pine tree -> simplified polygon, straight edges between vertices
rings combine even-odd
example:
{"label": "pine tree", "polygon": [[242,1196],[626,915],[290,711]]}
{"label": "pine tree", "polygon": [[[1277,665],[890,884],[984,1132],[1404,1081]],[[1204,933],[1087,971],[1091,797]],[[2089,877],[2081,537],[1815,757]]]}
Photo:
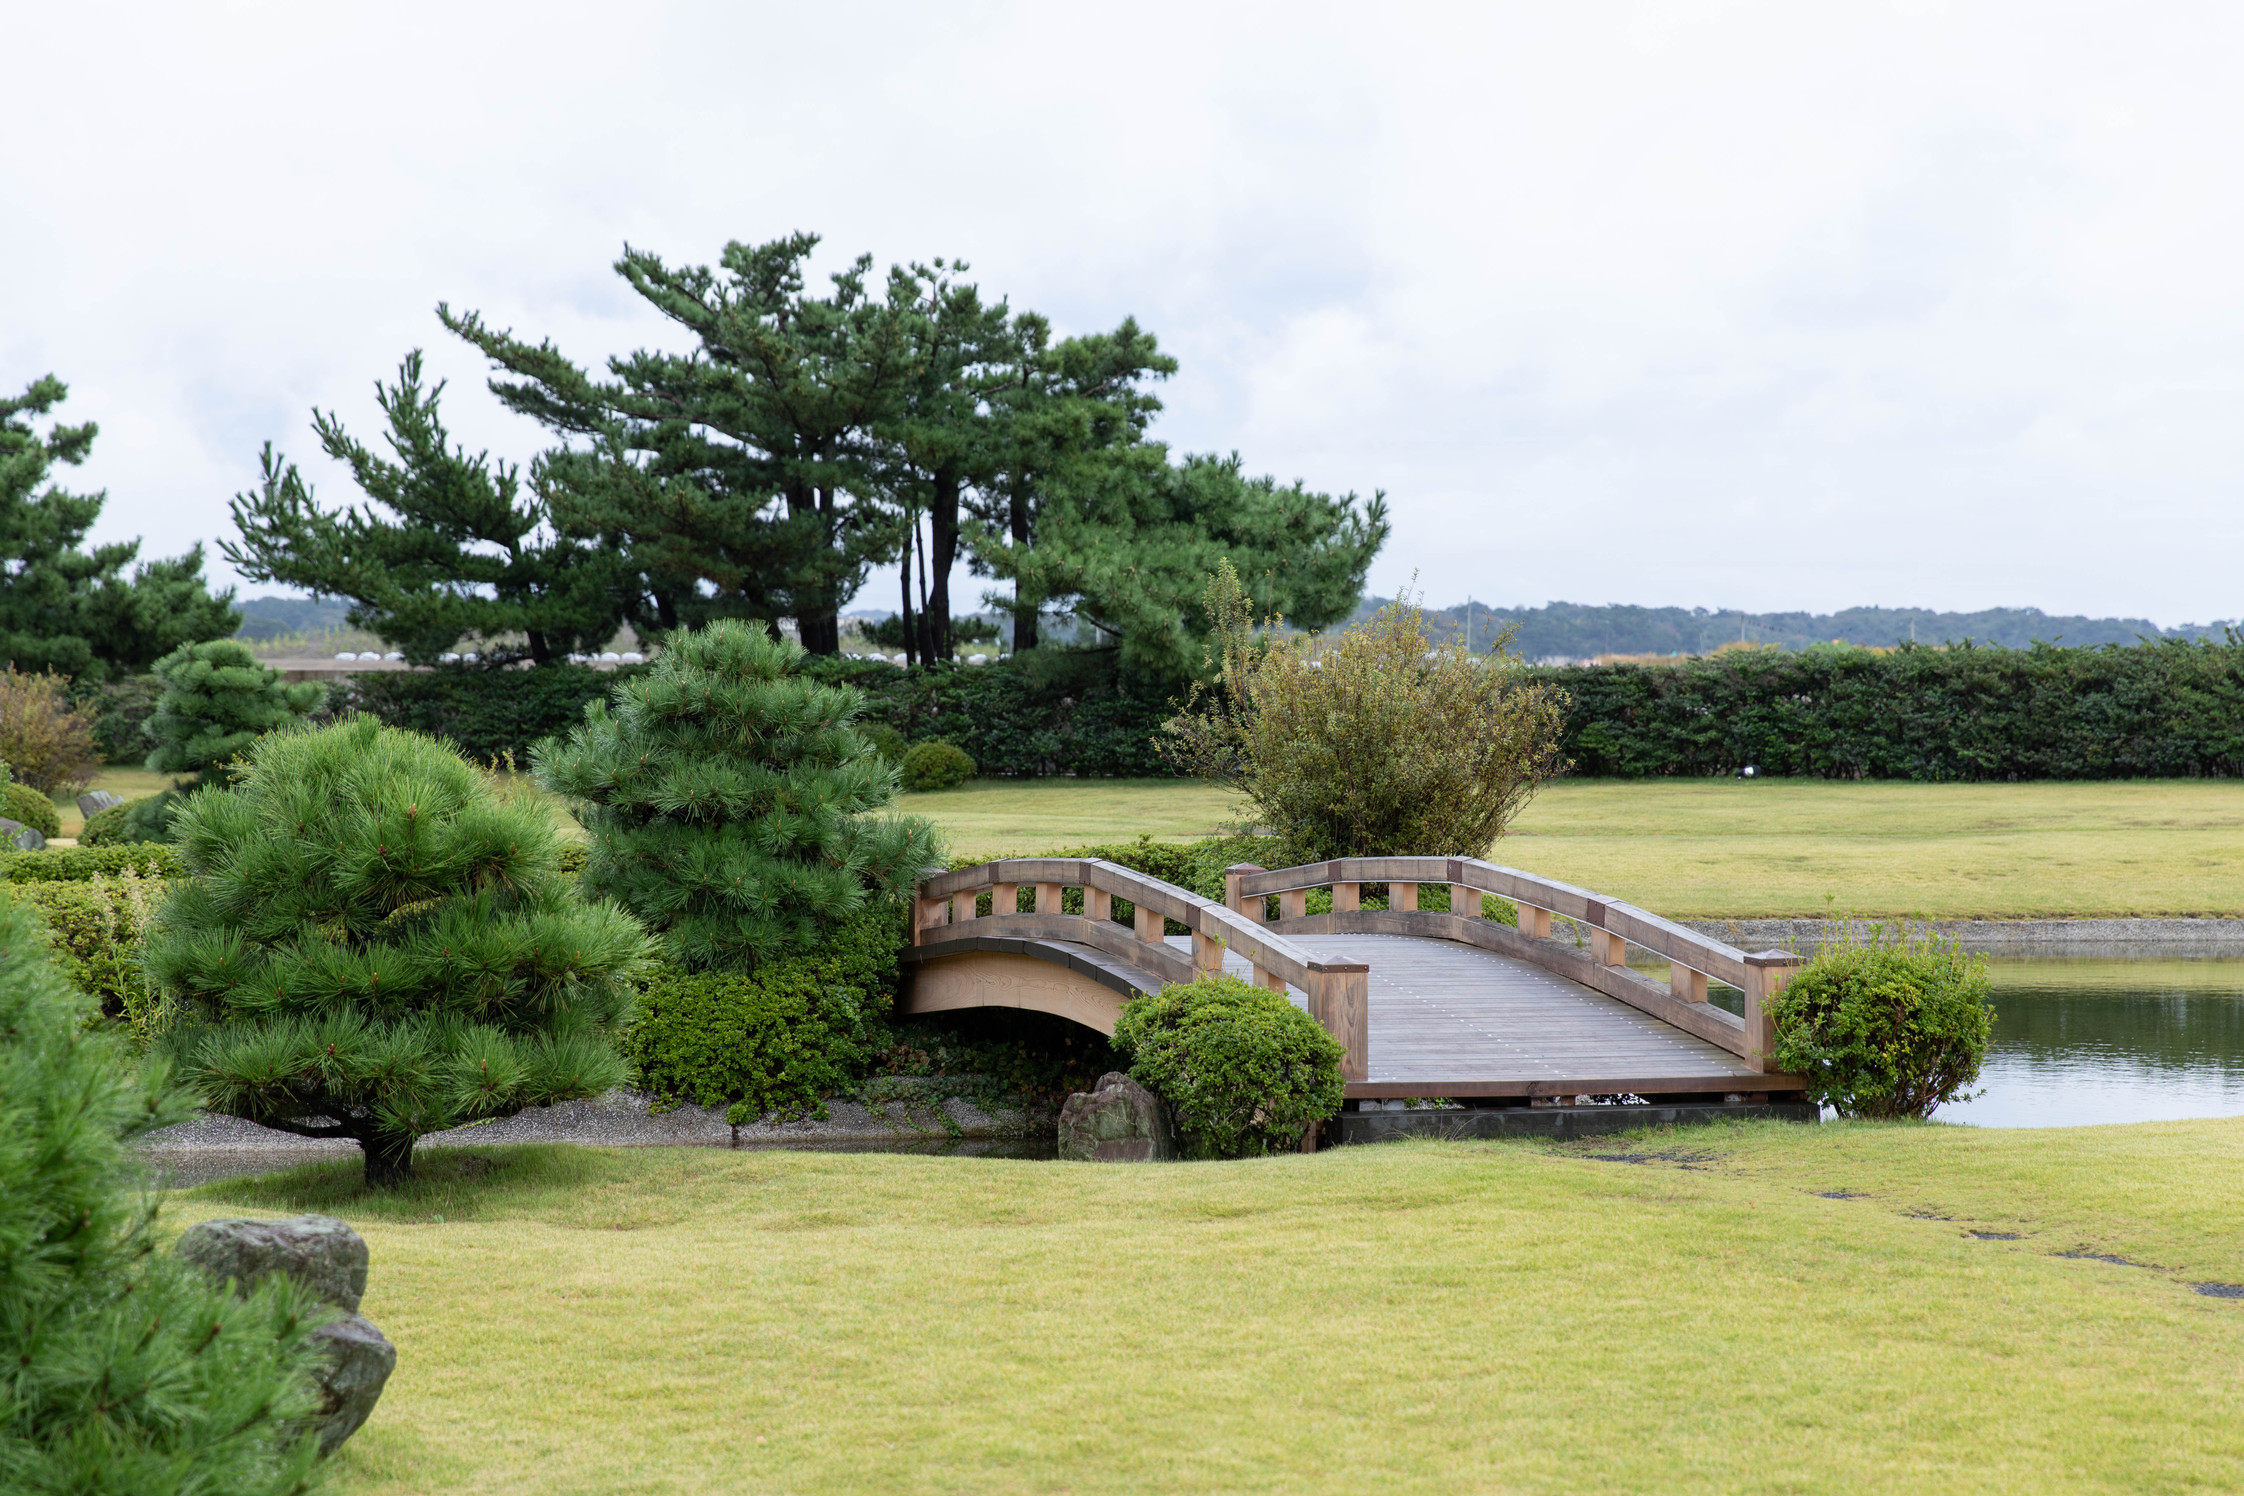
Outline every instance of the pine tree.
{"label": "pine tree", "polygon": [[933,830],[925,821],[871,815],[894,802],[898,773],[855,726],[863,702],[853,690],[813,682],[796,673],[802,647],[737,621],[722,622],[674,635],[651,670],[618,686],[613,711],[597,701],[565,743],[542,744],[532,761],[540,783],[576,802],[591,839],[584,881],[589,892],[611,896],[665,936],[672,956],[689,969],[746,968],[814,949],[829,930],[872,898],[900,895],[934,858]]}
{"label": "pine tree", "polygon": [[230,590],[213,597],[204,583],[200,545],[180,558],[140,563],[126,576],[139,552],[137,539],[80,549],[105,504],[105,494],[70,494],[49,481],[55,463],[78,465],[89,455],[98,427],[54,425],[42,438],[26,417],[47,415],[66,398],[66,386],[50,376],[34,382],[21,396],[0,399],[0,613],[0,664],[77,676],[137,672],[180,643],[229,635],[241,623]]}
{"label": "pine tree", "polygon": [[195,775],[189,790],[230,779],[225,766],[266,733],[294,723],[318,707],[326,692],[318,683],[284,684],[281,673],[261,663],[247,647],[231,639],[183,646],[158,661],[153,671],[164,687],[146,729],[158,744],[145,763],[152,772]]}
{"label": "pine tree", "polygon": [[0,1359],[0,1490],[99,1496],[282,1496],[315,1488],[314,1378],[323,1352],[311,1337],[324,1313],[302,1287],[277,1274],[244,1301],[177,1258],[153,1252],[153,1212],[139,1192],[128,1142],[151,1127],[180,1119],[187,1109],[160,1067],[145,1070],[120,1051],[118,1037],[89,1027],[89,1005],[52,966],[31,912],[0,897],[0,1139]]}
{"label": "pine tree", "polygon": [[349,621],[393,644],[414,663],[432,664],[464,638],[474,637],[486,665],[525,657],[542,664],[603,646],[619,624],[614,559],[586,536],[558,525],[535,486],[525,495],[518,470],[453,445],[441,416],[442,382],[425,387],[417,350],[403,360],[396,385],[376,387],[394,462],[353,439],[335,413],[314,412],[314,429],[327,456],[346,466],[371,503],[364,508],[324,511],[296,468],[267,444],[259,490],[237,496],[231,506],[241,543],[221,542],[220,550],[244,576],[352,600]]}
{"label": "pine tree", "polygon": [[440,742],[357,716],[323,729],[274,733],[256,741],[232,793],[197,795],[180,810],[173,830],[191,877],[177,886],[142,943],[151,981],[180,1005],[168,1043],[208,1107],[302,1136],[351,1138],[363,1148],[367,1183],[384,1187],[409,1176],[415,1139],[429,1132],[606,1091],[626,1075],[611,1038],[648,944],[636,921],[610,904],[583,901],[557,867],[557,833],[540,807],[502,802],[486,779]]}

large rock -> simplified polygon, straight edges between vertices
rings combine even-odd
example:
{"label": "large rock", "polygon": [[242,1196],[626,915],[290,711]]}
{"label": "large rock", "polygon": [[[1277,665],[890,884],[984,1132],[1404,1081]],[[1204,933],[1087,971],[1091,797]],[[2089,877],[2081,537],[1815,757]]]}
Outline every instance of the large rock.
{"label": "large rock", "polygon": [[0,840],[13,845],[20,850],[31,851],[41,850],[45,847],[46,839],[42,831],[10,818],[0,816]]}
{"label": "large rock", "polygon": [[1097,1161],[1150,1161],[1175,1159],[1179,1154],[1175,1125],[1168,1107],[1143,1085],[1117,1071],[1102,1076],[1093,1092],[1072,1094],[1062,1108],[1059,1124],[1059,1155],[1066,1159]]}
{"label": "large rock", "polygon": [[280,1220],[220,1219],[200,1223],[184,1234],[175,1251],[220,1279],[234,1279],[244,1296],[266,1275],[279,1272],[295,1279],[325,1301],[354,1314],[360,1306],[366,1282],[370,1254],[362,1238],[343,1221],[317,1214]]}
{"label": "large rock", "polygon": [[112,792],[96,790],[78,796],[76,802],[82,817],[88,821],[101,811],[123,803],[122,797]]}
{"label": "large rock", "polygon": [[202,1222],[183,1235],[176,1253],[247,1295],[264,1277],[277,1273],[294,1278],[321,1299],[345,1311],[347,1317],[316,1332],[330,1347],[330,1366],[321,1378],[322,1404],[317,1423],[322,1452],[331,1453],[367,1420],[396,1364],[396,1351],[377,1328],[357,1313],[366,1284],[369,1256],[365,1241],[344,1222],[327,1216],[309,1215],[275,1221],[232,1218]]}

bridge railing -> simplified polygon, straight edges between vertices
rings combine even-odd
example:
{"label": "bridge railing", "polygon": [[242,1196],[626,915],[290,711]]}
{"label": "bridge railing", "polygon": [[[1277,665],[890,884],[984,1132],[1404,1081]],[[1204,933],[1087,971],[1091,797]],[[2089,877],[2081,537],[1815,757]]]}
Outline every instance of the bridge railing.
{"label": "bridge railing", "polygon": [[[1272,895],[1280,905],[1274,928],[1305,933],[1351,931],[1447,937],[1515,955],[1593,987],[1772,1071],[1776,1040],[1767,1002],[1790,981],[1803,959],[1783,951],[1746,952],[1617,899],[1523,871],[1471,858],[1372,857],[1348,858],[1276,870],[1241,863],[1225,871],[1226,902],[1239,917],[1263,923]],[[1628,946],[1632,944],[1666,959],[1671,966],[1668,990],[1626,968]],[[1589,931],[1589,956],[1551,938],[1553,915],[1577,921]],[[1479,917],[1483,893],[1509,900],[1519,909],[1517,929]],[[1709,979],[1737,987],[1743,995],[1743,1018],[1708,1003]],[[1450,912],[1419,910],[1419,888],[1427,884],[1448,884]],[[1359,901],[1365,884],[1386,884],[1389,909],[1366,912]],[[1306,894],[1317,887],[1331,890],[1332,914],[1307,916]]]}
{"label": "bridge railing", "polygon": [[[1120,865],[1089,858],[1029,858],[998,860],[961,870],[928,874],[917,889],[912,943],[920,947],[991,935],[1078,942],[1123,960],[1168,982],[1186,982],[1221,971],[1226,949],[1237,952],[1251,964],[1254,983],[1282,993],[1289,985],[1305,993],[1310,1014],[1344,1046],[1343,1079],[1363,1080],[1368,1073],[1368,964],[1326,961],[1242,912]],[[1180,923],[1191,937],[1189,955],[1166,944],[1166,922]],[[1082,913],[1064,912],[1064,893],[1070,888],[1082,890]],[[1033,913],[1019,912],[1020,889],[1033,888]],[[1116,919],[1116,899],[1133,906],[1130,925]],[[978,913],[983,894],[990,897],[990,914]]]}

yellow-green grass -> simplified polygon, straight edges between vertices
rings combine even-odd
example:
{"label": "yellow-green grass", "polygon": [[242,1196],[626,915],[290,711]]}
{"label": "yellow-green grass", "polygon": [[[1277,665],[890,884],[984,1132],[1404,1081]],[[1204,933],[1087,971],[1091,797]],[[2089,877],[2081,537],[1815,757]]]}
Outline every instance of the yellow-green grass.
{"label": "yellow-green grass", "polygon": [[[1830,895],[1838,912],[1941,918],[2212,914],[2244,912],[2244,782],[2204,780],[1955,785],[1785,780],[1562,781],[1544,788],[1491,853],[1493,859],[1615,895],[1667,915],[1686,918],[1820,916]],[[1029,852],[1146,834],[1181,841],[1250,815],[1228,793],[1193,781],[984,781],[944,794],[905,797],[906,809],[933,818],[962,854]]]}
{"label": "yellow-green grass", "polygon": [[[425,1154],[431,1187],[370,1205],[336,1165],[291,1184],[210,1185],[167,1210],[174,1227],[211,1214],[319,1209],[351,1219],[373,1248],[365,1311],[400,1348],[399,1369],[372,1422],[336,1460],[345,1493],[841,1492],[2172,1491],[2244,1487],[2244,1302],[2196,1294],[2197,1282],[2244,1282],[2237,1158],[2244,1120],[2056,1131],[1763,1124],[1585,1145],[1405,1144],[1234,1164],[1130,1167],[922,1157],[705,1151],[479,1150],[498,1169],[462,1182],[454,1153]],[[2080,1250],[2150,1267],[2056,1255]]]}
{"label": "yellow-green grass", "polygon": [[[91,790],[107,790],[129,800],[157,793],[175,783],[175,776],[154,773],[135,765],[105,765],[95,772],[87,788]],[[84,819],[76,803],[76,793],[58,792],[50,796],[58,808],[62,838],[74,839],[82,828]]]}
{"label": "yellow-green grass", "polygon": [[931,819],[943,833],[950,850],[957,855],[978,857],[1100,843],[1127,842],[1146,834],[1158,841],[1183,842],[1207,837],[1237,817],[1238,796],[1203,782],[1184,780],[1054,779],[1032,780],[974,780],[953,790],[901,796],[902,811]]}

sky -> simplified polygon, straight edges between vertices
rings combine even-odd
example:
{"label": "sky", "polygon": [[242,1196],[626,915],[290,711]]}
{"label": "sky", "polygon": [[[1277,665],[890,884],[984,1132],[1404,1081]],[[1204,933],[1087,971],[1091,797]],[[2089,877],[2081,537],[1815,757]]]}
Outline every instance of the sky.
{"label": "sky", "polygon": [[[1327,492],[1388,493],[1395,527],[1369,588],[1529,606],[1552,600],[1775,609],[2023,606],[2176,624],[2237,616],[2244,477],[2243,8],[2210,4],[1027,5],[108,5],[82,2],[13,14],[0,163],[0,389],[55,372],[102,437],[67,486],[108,490],[99,538],[142,535],[152,556],[232,533],[226,500],[251,484],[266,440],[300,462],[330,504],[358,497],[310,438],[315,406],[374,437],[373,383],[422,346],[462,441],[524,462],[541,436],[483,392],[484,364],[435,322],[440,300],[592,360],[684,343],[611,272],[626,243],[690,264],[799,229],[824,235],[823,264],[964,258],[984,290],[1081,333],[1136,315],[1181,362],[1154,434]],[[893,606],[893,570],[857,606]]]}

